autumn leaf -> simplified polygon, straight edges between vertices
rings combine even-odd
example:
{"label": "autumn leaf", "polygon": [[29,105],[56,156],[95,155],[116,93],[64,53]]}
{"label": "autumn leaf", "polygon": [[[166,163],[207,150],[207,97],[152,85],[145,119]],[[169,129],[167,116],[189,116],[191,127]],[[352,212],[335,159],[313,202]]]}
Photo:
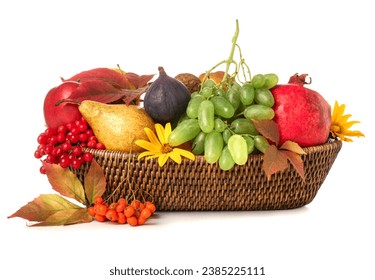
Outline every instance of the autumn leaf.
{"label": "autumn leaf", "polygon": [[279,140],[279,133],[277,124],[272,120],[257,120],[253,119],[252,121],[257,131],[266,138],[272,142],[277,146],[278,146]]}
{"label": "autumn leaf", "polygon": [[88,200],[88,204],[90,205],[94,202],[94,198],[97,196],[103,196],[101,195],[105,192],[106,184],[106,179],[104,175],[104,172],[101,166],[94,160],[91,163],[90,167],[85,177],[84,184],[84,189]]}
{"label": "autumn leaf", "polygon": [[86,204],[86,200],[84,190],[81,182],[73,172],[66,168],[64,168],[57,164],[51,164],[44,162],[43,165],[46,171],[47,178],[51,185],[53,189],[62,195],[67,197],[72,198],[83,204]]}
{"label": "autumn leaf", "polygon": [[292,151],[284,150],[280,150],[280,152],[293,166],[302,179],[304,182],[305,180],[304,163],[301,156],[298,154]]}
{"label": "autumn leaf", "polygon": [[105,82],[115,87],[120,88],[130,88],[129,80],[125,78],[127,77],[122,73],[116,70],[108,68],[95,68],[89,70],[83,71],[75,75],[68,79],[62,79],[63,83],[65,81],[74,81],[82,83],[86,81],[95,80],[100,80]]}
{"label": "autumn leaf", "polygon": [[87,208],[81,208],[79,209],[66,209],[58,211],[43,221],[39,223],[34,224],[31,226],[55,226],[68,225],[80,223],[85,223],[90,222],[94,219],[89,214]]}
{"label": "autumn leaf", "polygon": [[295,153],[298,154],[303,155],[301,154],[306,154],[306,153],[297,143],[293,141],[287,140],[281,145],[280,149],[287,150]]}
{"label": "autumn leaf", "polygon": [[131,86],[130,88],[136,89],[140,88],[145,87],[150,80],[155,76],[153,75],[140,75],[130,72],[125,72],[125,74],[124,74]]}
{"label": "autumn leaf", "polygon": [[274,174],[280,171],[283,171],[289,167],[289,165],[286,157],[284,157],[278,148],[274,145],[270,145],[266,150],[264,154],[263,161],[263,165],[262,167],[268,179],[269,180],[272,174]]}
{"label": "autumn leaf", "polygon": [[57,194],[43,194],[36,198],[32,201],[23,206],[13,214],[7,218],[19,217],[30,221],[34,221],[39,222],[47,220],[50,216],[60,211],[68,209],[83,209],[75,204],[69,201],[63,197]]}

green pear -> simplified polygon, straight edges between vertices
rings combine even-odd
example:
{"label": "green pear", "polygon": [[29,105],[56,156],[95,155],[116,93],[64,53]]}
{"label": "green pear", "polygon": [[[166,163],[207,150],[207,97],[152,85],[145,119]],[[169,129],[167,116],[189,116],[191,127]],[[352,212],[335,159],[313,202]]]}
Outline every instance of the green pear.
{"label": "green pear", "polygon": [[143,149],[134,144],[134,141],[140,139],[149,140],[144,130],[145,126],[155,131],[154,121],[146,112],[144,109],[135,105],[115,104],[109,104],[88,100],[83,100],[79,106],[79,110],[90,126],[98,140],[100,142],[104,144],[107,150],[129,152],[130,150],[133,152],[139,152]]}

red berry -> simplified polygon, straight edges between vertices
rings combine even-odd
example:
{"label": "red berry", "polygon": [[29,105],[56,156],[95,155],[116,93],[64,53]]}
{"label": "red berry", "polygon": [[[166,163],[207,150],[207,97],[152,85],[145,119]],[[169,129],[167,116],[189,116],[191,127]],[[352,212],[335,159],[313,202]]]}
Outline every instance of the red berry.
{"label": "red berry", "polygon": [[82,154],[82,148],[80,146],[76,146],[72,149],[72,153],[75,155],[77,155],[77,156]]}
{"label": "red berry", "polygon": [[84,143],[88,141],[88,135],[85,133],[80,133],[79,136],[79,141]]}
{"label": "red berry", "polygon": [[61,157],[59,161],[60,166],[64,168],[65,168],[69,167],[70,163],[69,159],[66,157]]}
{"label": "red berry", "polygon": [[41,166],[39,170],[41,174],[46,174],[46,170],[45,170],[44,166]]}
{"label": "red berry", "polygon": [[38,144],[47,144],[47,140],[48,138],[45,133],[41,133],[38,137],[37,140]]}
{"label": "red berry", "polygon": [[60,133],[65,135],[66,134],[68,130],[66,126],[64,125],[60,125],[57,129],[57,133],[60,134]]}
{"label": "red berry", "polygon": [[95,197],[94,198],[94,204],[102,204],[104,201],[102,197],[101,196],[97,196]]}
{"label": "red berry", "polygon": [[52,128],[48,128],[45,130],[45,134],[48,138],[51,137],[56,134],[56,130]]}
{"label": "red berry", "polygon": [[61,145],[61,149],[64,151],[69,151],[71,148],[71,146],[70,142],[65,142]]}
{"label": "red berry", "polygon": [[105,148],[104,144],[103,144],[99,142],[99,143],[96,144],[95,148],[99,150],[105,150]]}
{"label": "red berry", "polygon": [[111,221],[113,221],[113,222],[118,220],[118,214],[115,209],[108,209],[106,213],[106,218]]}
{"label": "red berry", "polygon": [[85,162],[91,162],[93,160],[93,156],[90,152],[86,152],[85,154],[84,152],[83,158]]}
{"label": "red berry", "polygon": [[71,163],[72,167],[75,169],[79,169],[81,167],[82,163],[79,159],[74,159]]}
{"label": "red berry", "polygon": [[58,143],[62,143],[65,142],[66,138],[65,134],[61,133],[58,133],[58,135],[56,137]]}
{"label": "red berry", "polygon": [[34,153],[34,157],[38,159],[42,158],[43,154],[44,153],[42,153],[38,150],[37,149]]}
{"label": "red berry", "polygon": [[94,140],[89,140],[87,143],[87,147],[90,148],[96,148],[96,146],[97,142]]}

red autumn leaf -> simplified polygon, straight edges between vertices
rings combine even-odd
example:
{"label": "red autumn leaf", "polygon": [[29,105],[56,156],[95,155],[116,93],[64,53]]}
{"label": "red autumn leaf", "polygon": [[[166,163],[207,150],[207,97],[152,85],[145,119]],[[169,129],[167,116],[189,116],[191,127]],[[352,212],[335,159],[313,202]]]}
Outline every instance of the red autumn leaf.
{"label": "red autumn leaf", "polygon": [[57,212],[50,216],[45,220],[39,223],[34,224],[31,226],[55,226],[68,225],[80,223],[85,223],[90,222],[94,219],[89,214],[87,208],[81,208],[79,209],[65,209]]}
{"label": "red autumn leaf", "polygon": [[276,146],[278,146],[279,140],[279,133],[277,124],[272,120],[252,120],[253,123],[257,131],[266,138],[272,142],[276,144]]}
{"label": "red autumn leaf", "polygon": [[293,166],[304,182],[305,180],[304,163],[300,155],[292,151],[284,150],[280,150],[280,152],[285,158],[289,160],[289,161]]}
{"label": "red autumn leaf", "polygon": [[264,154],[263,161],[263,165],[262,167],[268,179],[269,180],[272,174],[274,174],[280,171],[283,171],[289,167],[287,159],[282,154],[275,145],[270,145],[266,150]]}
{"label": "red autumn leaf", "polygon": [[141,96],[144,92],[146,92],[149,86],[144,86],[144,87],[132,90],[124,89],[121,91],[125,93],[125,94],[123,98],[123,101],[128,105],[134,100]]}
{"label": "red autumn leaf", "polygon": [[88,204],[90,205],[94,202],[94,198],[97,196],[103,196],[101,195],[105,192],[106,186],[106,179],[104,175],[104,172],[101,166],[94,160],[93,160],[87,173],[85,176],[84,185],[84,189],[88,200]]}
{"label": "red autumn leaf", "polygon": [[39,222],[47,220],[49,217],[57,212],[68,209],[83,209],[75,204],[74,204],[61,196],[57,194],[44,194],[36,198],[22,207],[17,211],[7,218],[19,217],[30,221],[34,221]]}
{"label": "red autumn leaf", "polygon": [[284,142],[280,148],[280,149],[287,150],[293,152],[297,154],[306,154],[306,153],[297,143],[293,141],[288,140]]}
{"label": "red autumn leaf", "polygon": [[43,165],[45,168],[47,177],[53,189],[62,195],[67,197],[72,198],[83,204],[86,204],[86,200],[84,190],[82,184],[74,173],[68,169],[64,168],[57,164],[49,164],[44,162]]}
{"label": "red autumn leaf", "polygon": [[130,72],[125,72],[125,74],[126,78],[133,88],[134,89],[140,88],[146,86],[149,81],[155,76],[153,75],[140,75]]}
{"label": "red autumn leaf", "polygon": [[82,83],[83,82],[91,80],[101,80],[115,87],[120,88],[130,88],[129,82],[123,74],[116,70],[108,68],[95,68],[90,70],[84,71],[81,72],[68,79],[61,79],[64,81],[78,81]]}
{"label": "red autumn leaf", "polygon": [[100,79],[91,79],[87,80],[81,81],[79,85],[74,91],[69,98],[76,101],[91,100],[104,103],[109,103],[114,102],[123,98],[127,94],[120,88],[116,87],[112,84],[104,80]]}

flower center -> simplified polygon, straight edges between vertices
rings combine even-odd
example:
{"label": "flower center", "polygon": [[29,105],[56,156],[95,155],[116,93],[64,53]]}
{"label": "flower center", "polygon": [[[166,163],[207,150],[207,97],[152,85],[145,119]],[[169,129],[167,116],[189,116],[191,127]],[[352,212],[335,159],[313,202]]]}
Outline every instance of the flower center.
{"label": "flower center", "polygon": [[161,149],[161,152],[164,154],[166,154],[172,151],[174,149],[167,143],[163,145]]}
{"label": "flower center", "polygon": [[334,123],[336,124],[332,124],[331,126],[331,130],[335,133],[342,133],[343,129],[341,125]]}

